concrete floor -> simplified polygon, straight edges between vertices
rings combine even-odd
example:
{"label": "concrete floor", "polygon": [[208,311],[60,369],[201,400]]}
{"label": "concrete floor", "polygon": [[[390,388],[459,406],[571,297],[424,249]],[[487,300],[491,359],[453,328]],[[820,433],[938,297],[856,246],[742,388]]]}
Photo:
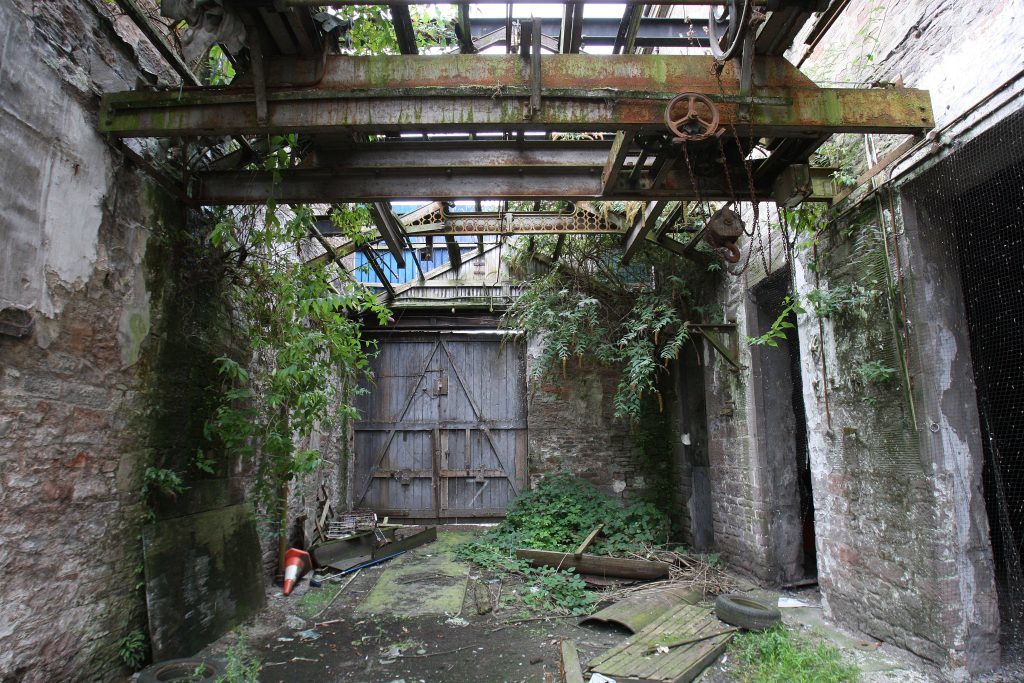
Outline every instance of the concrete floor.
{"label": "concrete floor", "polygon": [[[262,662],[261,681],[326,681],[372,683],[493,683],[545,681],[546,674],[557,680],[560,640],[575,640],[583,663],[628,637],[624,630],[578,626],[575,618],[544,618],[513,605],[479,616],[471,599],[462,604],[468,577],[480,577],[480,570],[454,558],[451,549],[471,536],[464,532],[441,531],[438,540],[379,566],[362,570],[333,605],[325,606],[340,584],[327,582],[322,588],[311,588],[305,580],[289,598],[274,590],[265,613],[244,631],[250,647]],[[865,682],[898,681],[920,682],[938,680],[897,649],[858,637],[825,621],[816,590],[785,594],[806,603],[807,607],[783,608],[784,622],[804,639],[831,642],[859,666]],[[736,680],[728,652],[697,680],[713,683]],[[780,595],[746,584],[753,596],[776,602]],[[212,653],[223,652],[236,637],[230,634],[207,650]],[[312,628],[317,638],[304,639],[301,633]],[[518,587],[503,585],[503,596]],[[491,583],[492,595],[497,593],[497,583]]]}

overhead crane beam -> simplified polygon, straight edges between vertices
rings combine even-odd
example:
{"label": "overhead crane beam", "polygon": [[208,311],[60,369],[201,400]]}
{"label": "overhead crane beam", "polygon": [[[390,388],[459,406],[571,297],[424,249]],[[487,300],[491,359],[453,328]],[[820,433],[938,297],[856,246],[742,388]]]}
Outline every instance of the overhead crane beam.
{"label": "overhead crane beam", "polygon": [[[748,201],[753,198],[761,202],[773,199],[771,188],[765,184],[757,185],[751,198],[747,175],[743,168],[733,169],[731,183],[721,178],[701,178],[699,191],[691,186],[688,172],[677,168],[661,174],[662,183],[655,189],[642,179],[635,187],[622,177],[615,188],[605,188],[601,179],[601,166],[595,166],[458,168],[442,169],[398,169],[385,173],[375,169],[288,169],[280,171],[217,171],[195,174],[194,199],[204,205],[260,204],[273,197],[279,202],[320,203],[356,201],[492,199],[641,200],[656,198],[696,201]],[[829,169],[812,169],[814,192],[806,199],[810,201],[829,201],[833,195]]]}
{"label": "overhead crane beam", "polygon": [[[833,132],[870,133],[918,133],[934,125],[927,91],[907,89],[853,89],[819,88],[781,58],[766,57],[759,61],[762,81],[749,98],[739,97],[736,72],[727,64],[720,83],[712,74],[710,57],[686,55],[557,55],[540,59],[541,102],[538,111],[531,111],[531,70],[518,55],[485,55],[330,57],[317,87],[294,88],[284,85],[301,79],[301,72],[313,65],[280,59],[267,66],[267,121],[262,123],[257,119],[256,96],[251,87],[189,89],[163,92],[126,92],[104,96],[99,129],[116,137],[174,137],[203,135],[346,132],[359,133],[458,131],[664,131],[664,109],[668,99],[682,91],[702,92],[718,103],[723,127],[734,128],[746,137],[814,137]],[[736,104],[749,103],[749,118],[745,121]]]}

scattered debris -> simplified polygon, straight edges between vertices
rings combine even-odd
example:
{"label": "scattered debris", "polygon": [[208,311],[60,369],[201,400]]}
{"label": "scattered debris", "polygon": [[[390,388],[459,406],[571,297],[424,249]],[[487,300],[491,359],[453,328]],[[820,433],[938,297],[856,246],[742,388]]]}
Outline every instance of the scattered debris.
{"label": "scattered debris", "polygon": [[330,600],[313,618],[316,619],[323,615],[326,611],[346,589],[358,575],[361,569],[356,569],[348,580],[339,588],[337,592]]}
{"label": "scattered debris", "polygon": [[476,611],[478,615],[483,615],[491,612],[494,606],[491,601],[491,594],[488,586],[479,580],[473,581],[473,590],[474,600],[476,607]]}
{"label": "scattered debris", "polygon": [[724,651],[735,630],[729,629],[713,616],[710,609],[684,603],[668,611],[641,631],[589,662],[589,669],[612,678],[671,683],[693,680]]}
{"label": "scattered debris", "polygon": [[715,612],[720,620],[731,625],[750,630],[765,630],[781,622],[781,613],[777,607],[771,606],[746,596],[737,594],[724,594],[717,597],[715,603]]}
{"label": "scattered debris", "polygon": [[565,683],[583,683],[583,677],[582,670],[577,650],[575,644],[572,640],[562,640],[560,646],[560,672],[561,680]]}
{"label": "scattered debris", "polygon": [[469,622],[465,619],[458,616],[448,618],[445,622],[448,626],[464,627],[469,625]]}
{"label": "scattered debris", "polygon": [[607,576],[653,580],[668,578],[670,573],[670,565],[659,561],[581,554],[524,549],[516,549],[516,558],[530,561],[532,566],[550,566],[559,569],[572,568],[580,572],[602,576]]}
{"label": "scattered debris", "polygon": [[668,587],[660,590],[633,594],[583,619],[581,623],[595,622],[614,623],[622,626],[632,633],[638,632],[676,606],[684,603],[695,606],[704,596],[696,591],[687,591],[680,588]]}
{"label": "scattered debris", "polygon": [[780,608],[801,608],[808,607],[811,606],[807,603],[797,599],[784,596],[780,596],[777,605]]}
{"label": "scattered debris", "polygon": [[296,634],[300,639],[305,641],[316,640],[320,638],[322,634],[315,630],[311,629],[299,632]]}
{"label": "scattered debris", "polygon": [[290,614],[285,617],[285,625],[288,629],[297,631],[305,629],[307,625],[306,621],[296,615]]}

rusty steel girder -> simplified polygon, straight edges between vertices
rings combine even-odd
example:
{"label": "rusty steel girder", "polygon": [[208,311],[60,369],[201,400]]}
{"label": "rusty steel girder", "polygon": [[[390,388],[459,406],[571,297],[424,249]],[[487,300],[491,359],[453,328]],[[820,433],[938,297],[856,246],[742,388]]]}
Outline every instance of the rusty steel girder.
{"label": "rusty steel girder", "polygon": [[[814,137],[837,132],[878,133],[918,133],[933,126],[930,102],[926,91],[907,89],[841,89],[817,87],[783,58],[760,57],[755,82],[760,83],[749,97],[740,97],[737,75],[731,65],[726,65],[720,80],[713,75],[711,58],[691,55],[545,55],[540,61],[541,103],[536,111],[530,106],[531,78],[529,62],[516,55],[468,55],[416,56],[401,55],[368,57],[330,56],[325,67],[303,61],[281,59],[267,65],[265,122],[257,118],[256,91],[244,83],[225,88],[202,88],[157,92],[126,92],[104,96],[99,129],[118,137],[169,137],[207,135],[286,133],[362,133],[456,131],[575,131],[664,130],[665,103],[683,90],[702,93],[717,104],[724,127],[735,127],[748,137]],[[749,117],[740,116],[740,104],[748,105]]]}
{"label": "rusty steel girder", "polygon": [[622,234],[622,228],[604,219],[600,214],[578,207],[572,212],[468,212],[444,213],[430,218],[431,222],[407,224],[404,230],[410,235],[493,235],[592,234]]}

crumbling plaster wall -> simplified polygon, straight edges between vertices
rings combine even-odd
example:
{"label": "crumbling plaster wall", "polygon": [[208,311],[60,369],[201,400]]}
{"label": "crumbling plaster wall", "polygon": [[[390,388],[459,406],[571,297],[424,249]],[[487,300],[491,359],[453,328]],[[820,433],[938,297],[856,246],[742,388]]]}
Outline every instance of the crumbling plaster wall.
{"label": "crumbling plaster wall", "polygon": [[117,643],[130,631],[144,627],[142,597],[137,589],[142,515],[139,472],[127,436],[136,395],[135,366],[149,323],[149,303],[141,267],[148,240],[147,222],[154,221],[139,175],[121,168],[119,160],[93,128],[94,95],[103,87],[131,87],[143,72],[135,65],[132,45],[117,37],[101,3],[1,1],[0,8],[0,136],[5,151],[0,160],[2,247],[0,251],[0,307],[28,310],[35,319],[33,333],[23,338],[0,337],[0,441],[0,567],[10,579],[0,587],[0,680],[104,680],[118,673]]}
{"label": "crumbling plaster wall", "polygon": [[[173,279],[155,238],[189,230],[185,210],[124,161],[122,153],[94,130],[99,94],[144,83],[170,85],[175,81],[137,30],[111,3],[100,0],[52,1],[0,0],[0,133],[5,153],[0,159],[0,244],[0,311],[19,311],[34,321],[24,336],[0,336],[0,568],[13,578],[0,588],[0,681],[119,680],[126,673],[117,651],[123,636],[148,629],[143,591],[142,531],[149,514],[141,496],[151,417],[153,383],[147,378],[165,359],[155,332],[167,312],[154,287]],[[204,508],[238,492],[191,482],[189,501]],[[160,521],[200,510],[156,510]],[[180,603],[171,620],[188,620]],[[221,606],[202,615],[201,620],[221,616]],[[196,425],[164,425],[182,432]],[[170,397],[181,404],[189,391]]]}
{"label": "crumbling plaster wall", "polygon": [[[879,358],[897,370],[891,346],[897,333],[853,316],[831,316],[820,325],[816,317],[801,315],[800,322],[818,538],[819,577],[826,612],[840,621],[886,641],[893,642],[939,665],[948,678],[963,680],[998,663],[998,627],[987,524],[981,490],[981,446],[971,378],[969,344],[958,322],[964,317],[959,286],[939,245],[947,236],[918,215],[919,207],[896,199],[891,207],[875,198],[853,211],[818,245],[819,252],[841,261],[865,230],[878,230],[882,220],[904,232],[890,243],[891,268],[904,267],[902,288],[907,294],[909,372],[914,377],[913,416],[903,382],[866,383],[856,372],[858,365]],[[1024,67],[1024,6],[1021,2],[967,3],[944,0],[909,2],[854,0],[805,65],[806,71],[823,80],[903,80],[906,86],[929,89],[938,128],[955,120]],[[797,270],[797,289],[802,295],[852,282],[842,268],[826,274],[805,252]],[[884,307],[869,306],[876,322],[889,316]],[[895,145],[892,139],[875,141],[879,147]]]}

